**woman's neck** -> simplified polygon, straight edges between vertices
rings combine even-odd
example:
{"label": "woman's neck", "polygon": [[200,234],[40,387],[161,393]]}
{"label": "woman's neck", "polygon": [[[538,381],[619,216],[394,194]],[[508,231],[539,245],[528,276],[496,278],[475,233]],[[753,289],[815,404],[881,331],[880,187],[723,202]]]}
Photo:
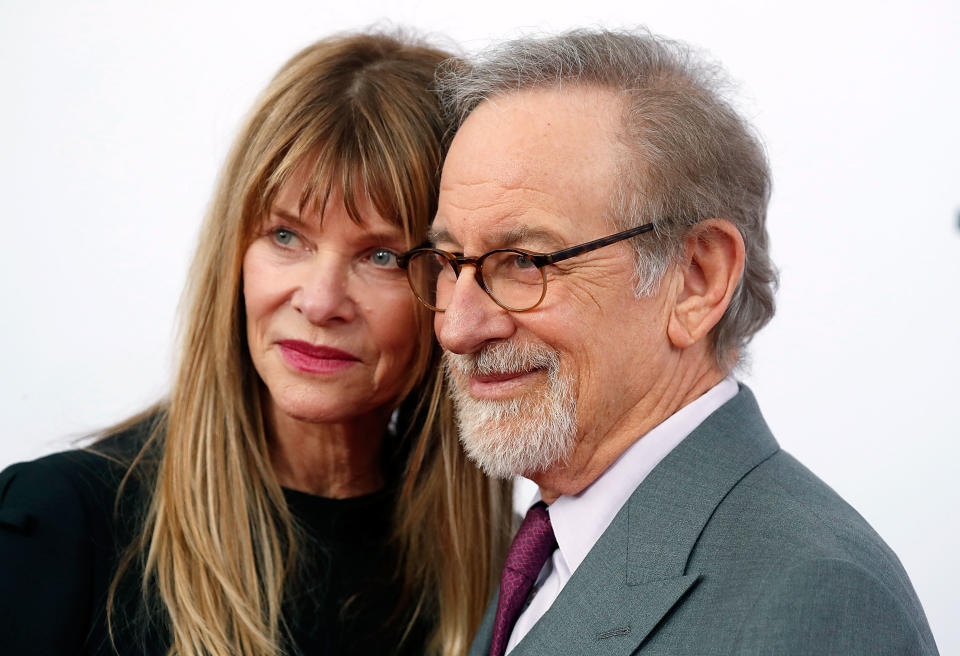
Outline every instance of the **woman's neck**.
{"label": "woman's neck", "polygon": [[385,482],[382,469],[381,450],[390,415],[388,411],[375,412],[345,423],[310,423],[290,417],[268,400],[263,405],[271,462],[279,482],[284,487],[328,498],[349,498],[372,493],[382,488]]}

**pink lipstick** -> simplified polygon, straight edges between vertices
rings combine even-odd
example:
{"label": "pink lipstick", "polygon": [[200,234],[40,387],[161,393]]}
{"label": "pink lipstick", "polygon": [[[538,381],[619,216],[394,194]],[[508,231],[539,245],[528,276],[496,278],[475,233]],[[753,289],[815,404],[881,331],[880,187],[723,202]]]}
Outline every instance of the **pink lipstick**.
{"label": "pink lipstick", "polygon": [[320,374],[337,372],[351,366],[360,360],[349,353],[331,347],[321,346],[298,340],[279,340],[277,344],[285,361],[291,366],[303,372]]}

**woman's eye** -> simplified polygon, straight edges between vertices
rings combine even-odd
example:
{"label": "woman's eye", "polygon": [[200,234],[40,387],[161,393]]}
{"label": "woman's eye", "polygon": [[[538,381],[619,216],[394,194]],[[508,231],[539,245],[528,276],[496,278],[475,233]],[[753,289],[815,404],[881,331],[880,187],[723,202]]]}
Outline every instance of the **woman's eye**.
{"label": "woman's eye", "polygon": [[282,246],[291,246],[297,238],[297,234],[287,228],[276,228],[270,232],[274,241],[274,242]]}
{"label": "woman's eye", "polygon": [[371,252],[370,257],[370,261],[375,265],[379,267],[396,267],[396,253],[384,248],[379,248]]}

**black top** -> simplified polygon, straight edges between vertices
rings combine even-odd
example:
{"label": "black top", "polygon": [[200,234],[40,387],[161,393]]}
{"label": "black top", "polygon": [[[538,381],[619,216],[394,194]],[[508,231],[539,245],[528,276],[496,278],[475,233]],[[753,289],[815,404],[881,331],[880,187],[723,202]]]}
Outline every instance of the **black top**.
{"label": "black top", "polygon": [[[131,455],[136,453],[146,436],[145,424],[94,445],[98,452],[70,451],[11,466],[0,474],[0,652],[6,656],[75,654],[105,656],[113,653],[106,622],[106,597],[120,557],[138,530],[146,504],[145,483],[150,474],[131,478],[115,511],[116,495]],[[294,644],[287,647],[287,654],[319,655],[422,654],[427,631],[421,622],[399,648],[406,617],[396,609],[401,590],[395,576],[396,558],[389,545],[393,494],[389,490],[353,499],[329,499],[285,489],[286,500],[302,531],[298,575],[288,588],[284,614]],[[121,656],[137,654],[164,655],[170,643],[163,613],[145,611],[136,566],[120,587],[113,621],[117,650]]]}

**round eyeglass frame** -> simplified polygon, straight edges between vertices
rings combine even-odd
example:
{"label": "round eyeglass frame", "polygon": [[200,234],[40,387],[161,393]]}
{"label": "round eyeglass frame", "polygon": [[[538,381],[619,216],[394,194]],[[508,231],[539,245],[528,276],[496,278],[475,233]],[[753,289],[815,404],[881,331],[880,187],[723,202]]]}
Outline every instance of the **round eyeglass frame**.
{"label": "round eyeglass frame", "polygon": [[[412,269],[408,267],[409,262],[419,255],[424,254],[432,254],[446,259],[450,264],[458,279],[464,265],[474,265],[476,272],[475,279],[484,292],[499,306],[511,312],[525,312],[533,309],[542,302],[546,294],[546,275],[542,265],[537,264],[536,257],[542,254],[519,249],[509,248],[495,249],[475,258],[465,257],[430,247],[421,247],[412,250],[398,257],[397,264],[406,270],[408,282],[412,291],[419,301],[428,308],[436,312],[446,311],[434,305],[421,296],[412,278]],[[483,274],[483,264],[489,257],[501,253],[510,253],[520,255],[529,258],[536,267],[541,279],[541,293],[535,302],[528,307],[514,307],[502,302],[488,286]],[[402,264],[400,257],[404,257]]]}

